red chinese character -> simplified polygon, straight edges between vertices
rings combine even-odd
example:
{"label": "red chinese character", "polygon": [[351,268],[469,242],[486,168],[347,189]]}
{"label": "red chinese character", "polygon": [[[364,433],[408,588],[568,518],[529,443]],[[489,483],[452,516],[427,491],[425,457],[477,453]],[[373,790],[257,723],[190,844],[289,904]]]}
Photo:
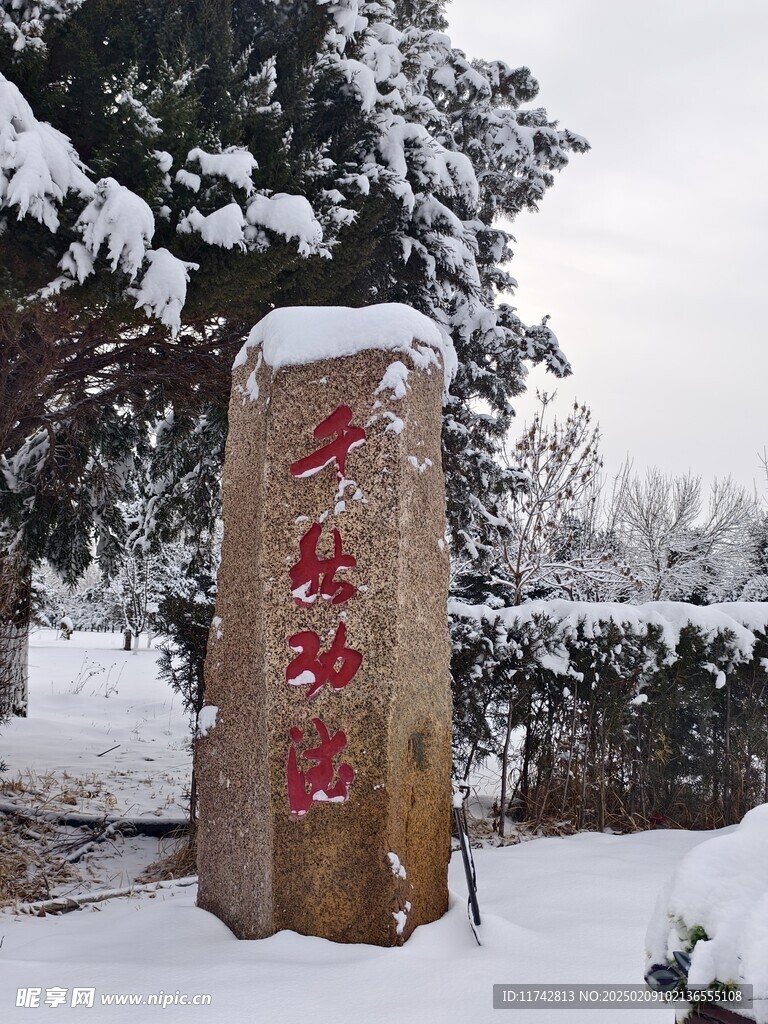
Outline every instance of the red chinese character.
{"label": "red chinese character", "polygon": [[334,553],[330,559],[319,558],[317,554],[317,544],[321,534],[321,525],[316,523],[312,525],[305,535],[299,540],[300,559],[290,570],[290,579],[295,603],[300,606],[311,606],[319,595],[334,605],[341,604],[350,599],[357,591],[352,583],[335,580],[335,573],[340,569],[356,567],[357,562],[355,556],[342,554],[342,540],[338,529],[333,529]]}
{"label": "red chinese character", "polygon": [[[342,622],[338,627],[330,648],[324,653],[320,655],[320,637],[313,631],[304,631],[296,633],[288,638],[289,647],[301,653],[287,666],[285,674],[287,683],[296,686],[311,684],[305,698],[310,700],[327,682],[335,690],[340,690],[348,684],[357,672],[362,662],[362,653],[346,647],[346,627]],[[340,660],[340,667],[335,667]]]}
{"label": "red chinese character", "polygon": [[305,739],[302,730],[296,727],[290,729],[291,746],[288,754],[287,769],[287,783],[290,811],[301,817],[309,810],[313,802],[342,802],[346,800],[348,788],[354,779],[355,772],[348,763],[341,763],[336,771],[337,781],[333,783],[334,771],[333,759],[347,747],[347,736],[340,730],[331,735],[325,725],[318,717],[311,719],[320,739],[319,746],[303,751],[302,758],[316,763],[303,772],[299,768],[296,747]]}
{"label": "red chinese character", "polygon": [[351,425],[352,411],[347,405],[341,405],[313,429],[314,439],[321,440],[336,435],[335,439],[312,453],[294,462],[290,467],[290,474],[297,479],[314,475],[335,460],[337,464],[338,476],[344,477],[346,457],[352,449],[361,445],[367,436],[363,428]]}

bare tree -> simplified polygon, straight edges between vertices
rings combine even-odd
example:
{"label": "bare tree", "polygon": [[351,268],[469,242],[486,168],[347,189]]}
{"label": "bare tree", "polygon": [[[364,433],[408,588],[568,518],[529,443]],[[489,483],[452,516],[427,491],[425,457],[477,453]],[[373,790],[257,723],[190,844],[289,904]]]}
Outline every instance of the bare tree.
{"label": "bare tree", "polygon": [[682,600],[697,597],[703,600],[710,597],[713,585],[727,591],[745,573],[745,534],[756,513],[755,500],[730,478],[713,481],[706,509],[702,497],[701,477],[690,475],[674,476],[664,474],[657,468],[649,469],[643,478],[632,474],[628,463],[621,471],[614,493],[614,516],[636,579],[638,600]]}
{"label": "bare tree", "polygon": [[526,482],[509,500],[500,554],[506,574],[514,586],[514,604],[537,593],[558,593],[573,599],[603,600],[617,596],[616,591],[626,586],[626,571],[617,560],[611,524],[603,520],[601,468],[603,464],[599,451],[599,428],[591,424],[591,413],[586,405],[575,403],[564,421],[550,420],[549,411],[556,395],[536,392],[539,406],[531,424],[517,441],[507,457],[507,467],[518,472]]}

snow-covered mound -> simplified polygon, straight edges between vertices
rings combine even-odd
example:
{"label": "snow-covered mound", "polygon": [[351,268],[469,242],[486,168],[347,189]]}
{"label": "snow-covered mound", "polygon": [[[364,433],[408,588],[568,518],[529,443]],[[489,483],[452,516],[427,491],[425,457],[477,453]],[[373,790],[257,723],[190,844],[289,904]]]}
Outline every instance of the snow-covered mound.
{"label": "snow-covered mound", "polygon": [[768,1022],[768,804],[762,804],[746,814],[740,825],[693,848],[683,858],[660,895],[646,937],[647,965],[669,963],[675,951],[690,952],[689,984],[707,986],[716,982],[750,984],[754,987],[755,1008],[750,1015],[761,1024]]}

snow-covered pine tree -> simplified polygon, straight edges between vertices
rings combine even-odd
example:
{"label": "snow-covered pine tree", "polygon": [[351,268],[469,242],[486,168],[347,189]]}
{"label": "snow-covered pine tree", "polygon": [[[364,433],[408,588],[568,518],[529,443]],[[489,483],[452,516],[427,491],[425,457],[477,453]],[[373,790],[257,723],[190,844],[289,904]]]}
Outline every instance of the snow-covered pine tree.
{"label": "snow-covered pine tree", "polygon": [[[174,405],[198,415],[203,399],[225,405],[231,359],[248,328],[275,305],[405,301],[433,317],[453,336],[461,360],[452,403],[447,410],[444,452],[453,540],[473,557],[488,550],[497,497],[517,481],[492,458],[513,414],[511,400],[523,388],[523,361],[545,361],[557,374],[569,369],[548,327],[527,328],[496,296],[512,284],[501,265],[510,257],[509,238],[495,220],[536,204],[570,150],[583,150],[584,141],[551,123],[541,109],[524,107],[537,93],[531,74],[497,62],[471,64],[444,33],[443,3],[387,0],[256,0],[186,5],[156,0],[86,0],[66,21],[49,23],[45,47],[15,51],[11,34],[0,45],[0,129],[15,145],[3,149],[0,250],[0,326],[15,370],[2,381],[7,413],[1,444],[7,466],[20,457],[34,472],[25,476],[26,498],[36,479],[70,483],[69,448],[56,440],[59,432],[87,450],[99,449],[94,433],[107,409],[138,412],[142,426]],[[67,490],[26,502],[27,518],[15,522],[16,549],[26,555],[26,540],[46,535]],[[1,499],[17,512],[22,506],[13,474]],[[30,448],[44,434],[54,441],[36,463]],[[35,151],[45,175],[17,155]],[[89,549],[78,538],[71,564]]]}
{"label": "snow-covered pine tree", "polygon": [[41,48],[43,44],[42,37],[46,24],[54,20],[61,20],[82,4],[84,0],[4,0],[0,5],[0,29],[11,38],[14,50],[18,51],[28,48]]}
{"label": "snow-covered pine tree", "polygon": [[491,558],[503,495],[521,482],[518,474],[504,469],[495,457],[514,417],[512,399],[524,389],[526,363],[544,362],[558,376],[571,371],[552,331],[544,324],[527,328],[512,307],[497,300],[516,285],[504,267],[511,257],[511,236],[498,224],[499,218],[513,219],[522,209],[535,207],[570,153],[588,148],[583,139],[549,121],[543,109],[522,106],[534,99],[539,88],[527,68],[513,69],[502,62],[469,61],[446,37],[445,3],[438,0],[379,0],[359,6],[370,22],[361,40],[353,39],[352,59],[343,54],[338,63],[374,116],[378,134],[362,164],[372,179],[382,181],[399,203],[392,229],[396,247],[376,296],[409,303],[434,318],[451,334],[459,357],[459,368],[445,416],[444,459],[448,490],[448,510],[455,552],[486,563]]}
{"label": "snow-covered pine tree", "polygon": [[[26,396],[30,410],[39,402],[39,420],[32,415],[14,424],[9,436],[19,438],[15,453],[0,456],[0,542],[3,554],[0,558],[0,637],[0,691],[11,688],[22,696],[11,703],[13,712],[21,715],[26,707],[26,646],[31,608],[29,590],[33,567],[45,558],[71,587],[84,573],[98,549],[105,566],[114,558],[126,533],[122,505],[131,492],[136,455],[146,444],[147,432],[145,419],[133,416],[129,410],[106,404],[96,415],[64,416],[54,404],[48,411],[35,392]],[[33,429],[25,438],[25,424]]]}
{"label": "snow-covered pine tree", "polygon": [[[131,495],[130,460],[174,402],[180,410],[177,422],[199,417],[201,405],[226,405],[231,359],[249,325],[266,312],[287,268],[303,271],[322,242],[322,230],[307,200],[297,193],[271,200],[275,185],[290,186],[288,146],[289,130],[276,130],[274,57],[249,69],[250,42],[234,58],[228,5],[135,3],[106,4],[91,0],[65,25],[55,27],[34,54],[8,52],[0,82],[0,129],[11,145],[3,149],[0,249],[0,323],[3,346],[0,424],[2,535],[21,585],[35,559],[46,556],[70,579],[77,577],[93,553],[93,535],[107,564],[125,535],[118,509]],[[174,338],[191,267],[157,240],[181,252],[200,252],[204,267],[183,337]],[[262,137],[266,134],[272,186],[257,192],[250,176],[258,163],[241,143]],[[305,288],[314,293],[319,274],[306,274]],[[262,202],[245,221],[250,196]],[[8,592],[15,622],[20,601]],[[48,125],[55,120],[75,142]],[[175,156],[181,173],[170,175]],[[38,116],[23,94],[33,97]],[[87,174],[81,152],[94,173]],[[311,92],[313,77],[301,88]],[[272,215],[276,208],[293,216]]]}

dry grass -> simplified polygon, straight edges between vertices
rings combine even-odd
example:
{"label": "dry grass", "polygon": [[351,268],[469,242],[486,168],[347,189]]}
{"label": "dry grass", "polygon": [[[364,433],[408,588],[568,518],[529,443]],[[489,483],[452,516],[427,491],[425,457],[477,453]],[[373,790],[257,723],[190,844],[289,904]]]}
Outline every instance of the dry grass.
{"label": "dry grass", "polygon": [[[513,845],[536,838],[570,836],[582,831],[595,831],[597,827],[594,816],[587,815],[587,820],[579,823],[578,805],[575,799],[566,807],[560,806],[557,812],[546,813],[546,808],[525,819],[516,819],[510,810],[504,820],[504,837],[499,836],[501,817],[498,799],[488,806],[490,801],[476,790],[472,790],[467,811],[467,829],[472,847]],[[605,814],[605,830],[617,834],[631,833],[655,827],[681,827],[678,823],[665,820],[662,826],[628,814],[620,805],[615,812]],[[499,780],[490,777],[483,781],[492,783]],[[484,792],[493,791],[492,785],[485,788]]]}
{"label": "dry grass", "polygon": [[27,771],[12,779],[4,779],[0,784],[0,796],[13,806],[13,811],[0,813],[0,908],[51,899],[64,888],[80,888],[84,879],[74,863],[69,863],[79,848],[84,848],[92,840],[100,841],[97,833],[63,825],[40,816],[40,811],[55,815],[82,808],[84,801],[98,800],[98,810],[106,816],[116,805],[116,801],[95,774],[78,779],[65,771],[59,778],[53,772],[39,773]]}
{"label": "dry grass", "polygon": [[75,777],[64,771],[60,778],[51,771],[41,774],[27,770],[13,778],[0,781],[0,795],[11,797],[19,804],[41,810],[56,812],[76,808],[81,809],[86,801],[98,801],[97,807],[93,809],[98,813],[110,814],[117,805],[117,800],[105,787],[104,781],[93,773],[83,777]]}
{"label": "dry grass", "polygon": [[149,865],[141,875],[137,877],[137,882],[144,884],[159,881],[166,881],[188,877],[197,873],[196,856],[196,846],[190,839],[189,832],[185,829],[169,836],[166,841],[167,853],[157,861]]}
{"label": "dry grass", "polygon": [[0,814],[0,907],[50,898],[54,888],[68,883],[79,877],[73,867],[63,860],[60,850],[61,835],[57,827],[49,823],[6,814]]}

